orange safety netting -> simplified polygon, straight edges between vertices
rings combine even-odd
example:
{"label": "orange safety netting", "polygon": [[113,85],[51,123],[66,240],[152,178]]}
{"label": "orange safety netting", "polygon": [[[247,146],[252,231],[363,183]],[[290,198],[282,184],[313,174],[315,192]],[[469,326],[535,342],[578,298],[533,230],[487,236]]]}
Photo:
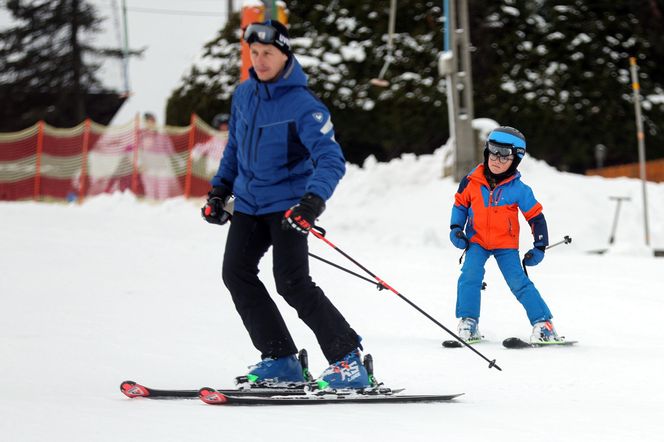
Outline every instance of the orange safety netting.
{"label": "orange safety netting", "polygon": [[102,126],[88,120],[74,128],[64,129],[54,128],[42,122],[20,132],[0,134],[0,200],[41,199],[45,198],[79,200],[89,196],[118,191],[130,191],[139,196],[158,200],[179,196],[203,196],[210,189],[209,181],[217,169],[226,143],[227,133],[217,131],[192,115],[192,124],[187,127],[156,127],[143,124],[138,120],[123,126]]}

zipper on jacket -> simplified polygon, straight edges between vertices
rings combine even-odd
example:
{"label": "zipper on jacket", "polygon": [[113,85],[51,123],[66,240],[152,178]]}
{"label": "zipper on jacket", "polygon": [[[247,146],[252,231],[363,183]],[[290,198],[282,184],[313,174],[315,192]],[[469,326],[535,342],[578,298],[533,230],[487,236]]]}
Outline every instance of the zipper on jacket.
{"label": "zipper on jacket", "polygon": [[487,225],[487,236],[486,240],[487,242],[487,246],[491,247],[491,240],[490,242],[491,234],[491,219],[492,213],[493,195],[494,189],[490,189],[489,196],[488,208]]}
{"label": "zipper on jacket", "polygon": [[262,134],[263,128],[258,128],[258,133],[255,141],[253,145],[253,159],[254,163],[258,163],[259,155],[259,149],[258,147],[259,141],[262,136]]}
{"label": "zipper on jacket", "polygon": [[[259,101],[260,103],[258,87],[256,88],[253,94],[256,100],[256,103],[252,118],[251,129],[247,141],[245,141],[245,149],[247,152],[247,160],[250,165],[252,162],[252,142],[255,130],[255,124],[257,116]],[[253,180],[255,176],[253,170],[249,167],[250,177],[245,184],[245,188],[248,195],[251,195],[250,189],[250,184]]]}
{"label": "zipper on jacket", "polygon": [[252,118],[252,123],[251,127],[252,127],[251,133],[249,138],[248,155],[248,159],[251,164],[252,158],[257,156],[254,151],[252,153],[253,148],[257,148],[257,138],[254,142],[254,137],[256,130],[256,121],[260,99],[258,89],[256,89],[254,94],[256,98],[256,103]]}

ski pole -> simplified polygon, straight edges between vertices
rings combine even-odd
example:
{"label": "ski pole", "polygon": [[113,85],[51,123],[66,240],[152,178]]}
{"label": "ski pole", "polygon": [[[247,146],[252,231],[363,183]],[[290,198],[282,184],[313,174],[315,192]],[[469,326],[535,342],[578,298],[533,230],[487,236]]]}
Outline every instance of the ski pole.
{"label": "ski pole", "polygon": [[309,256],[325,263],[329,265],[352,275],[358,278],[366,281],[374,285],[380,290],[386,289],[385,287],[379,283],[375,282],[370,279],[363,276],[344,267],[309,252]]}
{"label": "ski pole", "polygon": [[572,242],[572,238],[570,236],[566,235],[565,235],[563,239],[563,240],[560,241],[550,245],[546,247],[547,250],[561,244],[568,244]]}
{"label": "ski pole", "polygon": [[315,225],[310,231],[313,235],[324,242],[376,280],[380,285],[389,290],[403,300],[452,336],[457,340],[475,353],[489,363],[489,369],[494,367],[500,371],[503,370],[496,364],[496,360],[490,360],[485,356],[454,333],[422,309],[392,287],[372,272],[339,248],[325,237],[325,230]]}
{"label": "ski pole", "polygon": [[[566,235],[565,235],[562,240],[550,245],[545,248],[545,250],[555,247],[561,244],[568,244],[572,242],[572,238],[570,236]],[[527,277],[528,275],[525,263],[526,259],[532,258],[532,254],[528,253],[526,253],[522,261],[522,266]]]}
{"label": "ski pole", "polygon": [[[338,269],[350,274],[358,278],[368,282],[376,287],[379,291],[386,289],[383,285],[361,275],[346,268],[331,261],[325,259],[310,252],[308,254],[309,256],[327,264]],[[481,290],[486,290],[487,284],[483,280]]]}

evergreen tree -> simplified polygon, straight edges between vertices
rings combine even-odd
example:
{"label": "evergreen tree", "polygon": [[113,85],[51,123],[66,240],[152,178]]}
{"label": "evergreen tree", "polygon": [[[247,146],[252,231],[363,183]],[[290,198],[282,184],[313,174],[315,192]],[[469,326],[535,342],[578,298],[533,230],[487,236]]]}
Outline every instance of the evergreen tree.
{"label": "evergreen tree", "polygon": [[[332,113],[337,137],[348,160],[360,164],[370,153],[385,161],[406,152],[427,153],[439,146],[448,138],[444,79],[438,77],[436,56],[442,44],[440,4],[436,1],[399,0],[394,41],[394,59],[385,76],[390,83],[388,89],[371,86],[370,80],[378,76],[385,60],[388,28],[389,0],[366,2],[343,0],[314,4],[304,1],[292,0],[287,3],[290,14],[290,32],[293,49],[309,78],[309,86],[326,104]],[[196,112],[209,121],[215,113],[229,110],[229,98],[239,78],[239,17],[223,29],[215,40],[206,45],[201,58],[170,98],[167,110],[168,124],[186,124],[191,112]]]}
{"label": "evergreen tree", "polygon": [[[469,0],[475,116],[493,118],[501,124],[516,126],[526,134],[531,154],[561,168],[579,172],[594,166],[594,148],[599,143],[609,147],[607,164],[636,161],[636,139],[629,73],[629,55],[638,55],[647,135],[647,157],[664,157],[664,99],[664,20],[664,0],[637,0],[617,3],[610,0],[503,0],[499,1]],[[290,32],[295,53],[309,76],[310,86],[331,109],[337,135],[348,160],[360,164],[370,153],[385,161],[404,152],[430,153],[448,138],[445,82],[437,73],[437,56],[442,48],[442,14],[440,1],[398,0],[394,60],[387,72],[388,88],[371,86],[370,79],[377,77],[385,61],[390,0],[367,2],[336,0],[324,3],[289,0]],[[168,122],[186,124],[190,111],[196,111],[210,119],[216,112],[229,110],[229,99],[239,76],[238,18],[222,32],[223,36],[206,47],[206,52],[171,99]]]}
{"label": "evergreen tree", "polygon": [[166,118],[167,124],[178,125],[188,125],[193,112],[210,123],[216,114],[230,111],[230,102],[231,96],[239,81],[241,64],[240,39],[240,18],[238,14],[234,14],[215,38],[204,46],[203,51],[186,77],[183,78],[182,83],[172,94],[167,103]]}
{"label": "evergreen tree", "polygon": [[[16,21],[16,25],[0,32],[0,97],[5,112],[2,123],[5,130],[17,130],[18,128],[7,128],[9,120],[26,127],[41,119],[60,127],[78,124],[89,115],[90,100],[85,98],[91,93],[101,94],[107,92],[96,75],[102,57],[118,57],[122,54],[116,49],[96,48],[87,43],[87,38],[99,30],[100,20],[93,5],[83,0],[7,0],[6,7]],[[113,114],[122,101],[115,97]],[[93,104],[99,111],[99,102]]]}
{"label": "evergreen tree", "polygon": [[385,88],[374,86],[369,81],[379,76],[387,57],[388,24],[390,1],[357,2],[350,0],[339,0],[312,6],[309,1],[293,0],[288,3],[292,18],[291,35],[304,38],[297,42],[295,52],[300,55],[310,79],[310,86],[328,105],[332,111],[339,140],[348,159],[359,164],[371,153],[381,160],[389,160],[405,152],[428,153],[439,146],[448,138],[447,113],[444,80],[437,74],[437,56],[442,46],[442,13],[439,1],[400,0],[397,4],[393,59],[384,77],[390,84]]}
{"label": "evergreen tree", "polygon": [[[474,16],[473,40],[478,46],[473,59],[476,90],[476,113],[519,128],[527,135],[530,153],[564,169],[581,172],[594,166],[594,148],[599,143],[608,147],[608,163],[636,162],[636,138],[628,56],[638,56],[641,69],[640,78],[642,89],[661,96],[664,84],[661,68],[663,33],[658,34],[644,27],[639,17],[647,16],[646,10],[655,4],[651,1],[615,2],[608,0],[571,0],[555,1],[506,0],[502,2],[471,2],[472,9],[485,8],[485,17]],[[646,101],[644,115],[650,138],[649,157],[664,156],[664,135],[660,126],[664,118],[664,106]]]}

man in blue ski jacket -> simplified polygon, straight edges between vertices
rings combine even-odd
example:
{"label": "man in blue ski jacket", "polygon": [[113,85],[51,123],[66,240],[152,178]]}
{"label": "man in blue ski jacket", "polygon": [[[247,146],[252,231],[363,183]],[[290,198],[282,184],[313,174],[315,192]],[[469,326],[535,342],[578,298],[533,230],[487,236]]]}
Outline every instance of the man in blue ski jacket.
{"label": "man in blue ski jacket", "polygon": [[339,144],[335,140],[333,126],[328,108],[307,88],[307,77],[292,53],[287,28],[276,20],[250,24],[244,32],[244,39],[250,46],[251,61],[250,78],[238,86],[233,96],[228,141],[202,215],[209,223],[224,224],[230,219],[229,198],[234,195],[234,210],[225,249],[222,277],[254,345],[261,353],[262,360],[250,368],[247,379],[254,384],[271,385],[305,381],[305,375],[296,356],[297,348],[275,303],[258,277],[258,263],[271,245],[273,256],[273,272],[278,292],[315,334],[321,348],[330,365],[317,380],[321,388],[365,388],[371,384],[360,354],[360,338],[309,275],[307,235],[345,172],[345,161]]}

